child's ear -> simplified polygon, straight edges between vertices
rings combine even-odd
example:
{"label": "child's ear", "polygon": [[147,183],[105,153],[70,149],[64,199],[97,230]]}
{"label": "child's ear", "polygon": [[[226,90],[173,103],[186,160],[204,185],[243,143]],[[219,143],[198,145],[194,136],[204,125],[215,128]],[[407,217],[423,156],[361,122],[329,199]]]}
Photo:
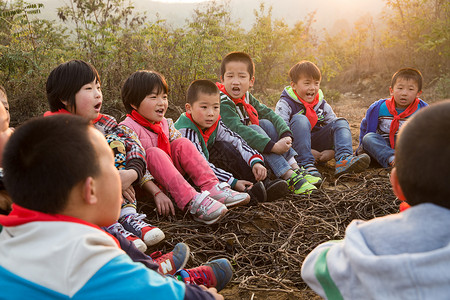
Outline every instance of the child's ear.
{"label": "child's ear", "polygon": [[390,95],[392,98],[393,94],[393,88],[391,87],[389,87]]}
{"label": "child's ear", "polygon": [[94,178],[90,177],[86,178],[83,184],[83,199],[85,203],[85,204],[90,205],[95,204],[99,201],[98,200],[96,196],[96,191],[95,182]]}
{"label": "child's ear", "polygon": [[419,91],[416,96],[417,99],[422,93],[422,91]]}
{"label": "child's ear", "polygon": [[395,167],[394,167],[391,172],[390,176],[390,180],[394,193],[397,197],[398,199],[402,201],[406,201],[406,199],[404,195],[398,180],[397,172]]}
{"label": "child's ear", "polygon": [[291,86],[294,91],[296,87],[296,85],[292,80],[290,83],[290,87]]}
{"label": "child's ear", "polygon": [[255,81],[255,77],[253,76],[250,81],[249,86],[249,87],[253,87]]}
{"label": "child's ear", "polygon": [[224,83],[223,76],[220,76],[221,83],[223,84]]}
{"label": "child's ear", "polygon": [[187,113],[191,114],[192,110],[191,105],[188,103],[186,103],[185,106],[186,113]]}

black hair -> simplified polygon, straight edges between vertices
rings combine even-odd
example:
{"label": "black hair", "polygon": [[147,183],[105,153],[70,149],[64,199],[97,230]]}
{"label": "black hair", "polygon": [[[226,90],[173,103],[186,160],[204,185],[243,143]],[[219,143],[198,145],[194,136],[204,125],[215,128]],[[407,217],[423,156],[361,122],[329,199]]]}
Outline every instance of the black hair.
{"label": "black hair", "polygon": [[450,174],[450,129],[450,99],[421,109],[414,115],[401,127],[398,139],[396,143],[395,165],[397,170],[398,178],[401,188],[407,200],[410,205],[416,205],[425,202],[430,202],[450,209],[450,186],[449,182]]}
{"label": "black hair", "polygon": [[[61,64],[51,71],[46,83],[46,87],[47,97],[51,111],[55,112],[61,109],[73,108],[73,113],[76,113],[76,108],[75,95],[84,85],[93,82],[95,79],[100,85],[100,78],[96,69],[90,63],[80,60],[72,60]],[[67,106],[61,101],[67,101],[68,105]]]}
{"label": "black hair", "polygon": [[254,76],[255,72],[255,66],[253,61],[251,57],[246,53],[242,52],[236,52],[238,51],[234,52],[231,52],[226,55],[223,59],[221,63],[220,72],[221,77],[223,77],[226,71],[226,65],[230,62],[242,62],[246,64],[247,64],[247,70],[250,76],[250,80]]}
{"label": "black hair", "polygon": [[186,95],[186,102],[192,105],[192,104],[198,100],[199,93],[203,93],[205,94],[212,95],[217,94],[219,96],[220,92],[216,84],[209,80],[194,80],[190,85],[187,90]]}
{"label": "black hair", "polygon": [[321,81],[322,76],[321,75],[320,69],[313,63],[309,61],[303,60],[294,65],[289,71],[289,76],[292,82],[296,83],[299,79],[301,75],[306,75],[304,76],[312,77],[314,80]]}
{"label": "black hair", "polygon": [[419,92],[422,91],[422,84],[423,78],[421,73],[419,70],[412,68],[405,68],[398,70],[393,76],[391,82],[391,88],[394,88],[394,86],[398,79],[401,78],[407,80],[412,80],[417,83]]}
{"label": "black hair", "polygon": [[89,121],[79,116],[64,114],[54,116],[33,118],[17,128],[6,145],[3,156],[4,178],[4,184],[14,203],[26,208],[42,212],[55,214],[61,212],[66,206],[69,194],[75,185],[81,182],[90,176],[94,177],[99,174],[99,160],[94,146],[87,131],[92,127]]}
{"label": "black hair", "polygon": [[154,71],[143,70],[132,73],[126,80],[122,88],[121,93],[122,101],[124,105],[127,112],[130,113],[133,109],[132,105],[138,108],[145,97],[149,95],[156,90],[156,93],[159,94],[163,92],[167,94],[169,93],[168,85],[163,75]]}

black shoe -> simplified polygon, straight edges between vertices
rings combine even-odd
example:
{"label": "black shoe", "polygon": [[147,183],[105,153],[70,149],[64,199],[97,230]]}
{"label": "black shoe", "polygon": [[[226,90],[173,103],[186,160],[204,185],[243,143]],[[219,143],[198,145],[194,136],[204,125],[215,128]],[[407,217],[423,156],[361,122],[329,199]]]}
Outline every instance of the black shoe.
{"label": "black shoe", "polygon": [[264,202],[267,201],[267,197],[265,188],[262,182],[258,182],[254,184],[253,184],[252,188],[249,189],[244,192],[248,193],[250,196],[250,200],[249,205],[251,206],[256,205],[260,202]]}
{"label": "black shoe", "polygon": [[263,182],[264,184],[267,196],[267,201],[271,202],[283,197],[289,193],[288,183],[284,180],[280,179],[269,180],[271,179],[266,178]]}

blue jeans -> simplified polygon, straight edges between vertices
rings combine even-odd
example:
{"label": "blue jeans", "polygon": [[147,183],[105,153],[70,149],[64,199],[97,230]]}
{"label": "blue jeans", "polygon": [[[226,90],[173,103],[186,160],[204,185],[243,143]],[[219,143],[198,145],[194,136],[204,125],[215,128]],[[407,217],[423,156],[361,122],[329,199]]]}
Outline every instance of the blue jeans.
{"label": "blue jeans", "polygon": [[328,124],[317,131],[311,132],[311,125],[307,117],[301,114],[296,114],[290,119],[289,126],[294,134],[293,148],[298,154],[297,161],[300,165],[304,166],[308,164],[314,164],[315,160],[311,152],[311,148],[320,151],[335,149],[336,160],[353,154],[352,145],[352,138],[350,129],[347,120],[340,118]]}
{"label": "blue jeans", "polygon": [[[296,156],[298,154],[291,148],[287,152],[281,155],[273,153],[267,154],[263,154],[265,161],[273,171],[276,177],[280,178],[284,174],[292,168],[288,162],[291,158]],[[264,119],[259,119],[259,126],[253,124],[248,126],[263,135],[270,137],[271,141],[276,143],[279,139],[276,129],[272,123],[268,120]]]}
{"label": "blue jeans", "polygon": [[241,180],[247,180],[255,183],[255,178],[252,172],[252,169],[242,157],[241,153],[230,143],[222,141],[215,141],[211,148],[207,150],[209,150],[209,161],[217,167],[218,167],[233,174],[234,177]]}
{"label": "blue jeans", "polygon": [[363,149],[382,166],[385,168],[389,167],[389,159],[394,155],[395,151],[390,147],[390,143],[389,138],[385,138],[379,134],[373,132],[369,132],[363,137],[362,141]]}

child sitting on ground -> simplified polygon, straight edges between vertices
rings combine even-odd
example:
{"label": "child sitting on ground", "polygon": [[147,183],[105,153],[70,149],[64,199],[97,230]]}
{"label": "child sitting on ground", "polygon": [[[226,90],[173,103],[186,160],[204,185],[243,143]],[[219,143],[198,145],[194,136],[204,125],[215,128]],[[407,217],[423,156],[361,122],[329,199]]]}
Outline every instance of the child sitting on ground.
{"label": "child sitting on ground", "polygon": [[[143,179],[146,169],[145,152],[141,145],[130,137],[118,127],[117,121],[113,117],[99,113],[103,100],[100,85],[100,78],[96,69],[88,63],[81,60],[71,60],[56,67],[50,74],[46,84],[47,96],[51,112],[47,112],[44,116],[63,113],[72,113],[83,117],[92,122],[97,129],[104,134],[115,154],[115,162],[120,174],[124,201],[121,211],[119,221],[109,226],[107,230],[121,233],[128,239],[134,242],[138,249],[144,252],[148,246],[155,245],[164,239],[164,233],[158,228],[144,221],[146,215],[137,213],[136,206],[136,199],[133,184],[137,184]],[[147,185],[152,183],[148,181]]]}
{"label": "child sitting on ground", "polygon": [[357,150],[357,154],[367,153],[383,167],[386,168],[393,167],[395,163],[395,141],[398,130],[408,119],[412,115],[422,108],[429,105],[422,100],[418,98],[422,92],[422,74],[418,70],[411,68],[402,68],[393,75],[390,88],[389,87],[391,99],[381,99],[372,104],[367,111],[361,123],[359,140],[360,144]]}
{"label": "child sitting on ground", "polygon": [[253,148],[263,154],[265,161],[273,171],[276,177],[287,181],[289,189],[296,194],[308,194],[317,188],[307,180],[314,182],[315,178],[311,176],[303,169],[299,167],[295,159],[296,153],[292,147],[292,133],[284,121],[269,108],[256,99],[249,93],[249,89],[253,86],[255,69],[253,61],[248,54],[241,52],[231,52],[224,57],[221,63],[220,74],[221,83],[216,83],[221,93],[221,103],[220,108],[222,121],[229,128],[238,134]]}
{"label": "child sitting on ground", "polygon": [[[129,76],[122,88],[122,100],[128,114],[124,121],[120,123],[124,130],[133,132],[143,145],[147,155],[147,167],[156,180],[174,199],[177,206],[182,210],[188,210],[193,216],[195,220],[207,224],[213,224],[226,214],[228,207],[247,204],[251,198],[248,194],[235,192],[227,184],[223,185],[218,180],[206,161],[188,139],[182,137],[180,133],[174,126],[172,120],[164,117],[168,107],[168,86],[163,76],[157,72],[149,71],[138,71]],[[186,180],[183,175],[187,175],[202,192],[197,192]],[[173,211],[173,204],[168,197],[164,204],[170,207]]]}
{"label": "child sitting on ground", "polygon": [[314,165],[315,161],[324,162],[333,158],[330,154],[334,149],[335,167],[335,176],[350,172],[359,172],[365,170],[370,164],[369,155],[353,156],[351,131],[347,120],[336,116],[331,107],[321,96],[320,90],[321,72],[315,64],[309,61],[300,61],[290,69],[289,74],[292,83],[284,89],[274,111],[287,123],[294,134],[293,148],[298,153],[297,160],[298,164],[304,167],[307,172],[318,179],[317,184],[321,184],[322,176]]}
{"label": "child sitting on ground", "polygon": [[3,181],[2,156],[3,150],[13,131],[9,126],[10,123],[9,106],[7,99],[7,95],[5,89],[0,84],[0,103],[1,101],[0,110],[0,213],[6,214],[10,211],[11,207],[11,200],[9,196],[4,188]]}
{"label": "child sitting on ground", "polygon": [[396,145],[396,162],[390,177],[393,191],[400,200],[405,200],[411,207],[403,212],[367,221],[355,220],[347,227],[343,241],[329,241],[318,246],[307,256],[302,265],[302,278],[310,287],[322,297],[329,299],[448,299],[450,292],[450,186],[448,182],[450,175],[450,117],[450,101],[443,101],[420,111],[401,128]]}
{"label": "child sitting on ground", "polygon": [[[227,128],[220,119],[220,95],[219,90],[215,84],[208,80],[195,80],[189,87],[186,94],[186,113],[183,113],[175,123],[175,127],[180,131],[183,136],[191,140],[199,151],[206,159],[219,180],[230,184],[232,188],[242,192],[247,191],[256,202],[272,201],[283,196],[288,192],[286,182],[282,180],[270,182],[267,177],[267,171],[263,164],[263,157],[246,143],[239,135]],[[221,168],[215,166],[212,162],[219,162]]]}
{"label": "child sitting on ground", "polygon": [[[117,240],[98,227],[109,225],[117,220],[122,202],[119,173],[115,167],[112,152],[102,134],[91,126],[89,121],[81,117],[67,114],[31,120],[19,127],[11,137],[4,151],[5,185],[14,202],[12,212],[7,216],[0,216],[0,222],[4,227],[0,235],[0,284],[2,291],[0,298],[17,299],[125,299],[141,299],[144,295],[156,299],[224,299],[215,289],[188,285],[168,277],[164,277],[139,263],[134,263],[118,246]],[[201,267],[207,278],[203,277],[205,285],[215,284],[221,290],[231,278],[232,273],[231,264],[217,260]],[[188,281],[197,279],[180,272],[174,275]]]}

